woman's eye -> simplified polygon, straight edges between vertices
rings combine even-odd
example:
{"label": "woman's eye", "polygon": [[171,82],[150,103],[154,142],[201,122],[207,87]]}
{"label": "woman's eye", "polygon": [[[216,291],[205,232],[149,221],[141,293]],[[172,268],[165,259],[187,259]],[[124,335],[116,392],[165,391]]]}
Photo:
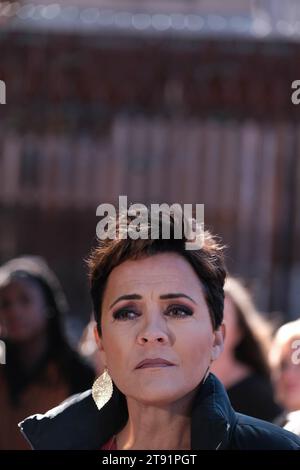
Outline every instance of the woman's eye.
{"label": "woman's eye", "polygon": [[190,308],[182,306],[172,306],[167,310],[166,314],[169,316],[173,317],[182,318],[193,315],[193,311]]}
{"label": "woman's eye", "polygon": [[139,314],[131,309],[120,309],[113,313],[113,318],[117,320],[131,320],[136,318]]}

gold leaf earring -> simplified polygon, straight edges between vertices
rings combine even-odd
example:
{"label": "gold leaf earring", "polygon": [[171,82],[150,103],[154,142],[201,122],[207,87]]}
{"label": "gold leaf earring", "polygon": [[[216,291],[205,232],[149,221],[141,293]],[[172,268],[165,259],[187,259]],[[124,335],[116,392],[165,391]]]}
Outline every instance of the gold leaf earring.
{"label": "gold leaf earring", "polygon": [[113,385],[112,380],[108,372],[107,368],[105,368],[104,372],[97,378],[93,384],[92,389],[92,396],[96,405],[99,410],[109,401],[113,393]]}

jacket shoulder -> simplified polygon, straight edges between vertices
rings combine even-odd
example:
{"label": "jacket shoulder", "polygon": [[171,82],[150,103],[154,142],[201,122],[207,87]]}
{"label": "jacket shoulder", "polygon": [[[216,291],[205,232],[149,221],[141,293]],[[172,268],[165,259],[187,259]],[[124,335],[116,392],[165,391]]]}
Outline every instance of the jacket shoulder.
{"label": "jacket shoulder", "polygon": [[237,419],[236,426],[232,438],[231,448],[249,450],[300,450],[300,439],[294,434],[268,422],[255,418],[238,413],[236,413]]}
{"label": "jacket shoulder", "polygon": [[[67,449],[72,447],[68,441],[70,435],[73,435],[74,429],[74,424],[76,428],[76,415],[80,416],[82,412],[88,413],[92,405],[91,390],[87,391],[70,397],[63,402],[58,406],[50,410],[44,414],[36,414],[28,417],[18,425],[24,437],[29,443],[33,449],[42,449],[46,450],[59,449]],[[78,429],[78,433],[82,435],[82,429]]]}
{"label": "jacket shoulder", "polygon": [[27,418],[19,424],[21,431],[33,449],[40,450],[95,450],[100,448],[119,429],[127,422],[127,409],[124,410],[125,397],[115,388],[111,398],[99,411],[96,406],[92,397],[91,390],[75,395],[66,400],[60,405],[52,409],[43,415],[35,415]]}

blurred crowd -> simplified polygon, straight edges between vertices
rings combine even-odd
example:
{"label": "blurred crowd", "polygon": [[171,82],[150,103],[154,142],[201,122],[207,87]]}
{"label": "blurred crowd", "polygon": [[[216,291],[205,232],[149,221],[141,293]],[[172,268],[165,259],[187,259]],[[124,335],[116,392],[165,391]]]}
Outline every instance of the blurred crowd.
{"label": "blurred crowd", "polygon": [[[83,332],[79,344],[73,347],[66,332],[65,321],[70,314],[67,301],[61,284],[44,259],[34,256],[23,256],[9,261],[0,267],[0,338],[5,346],[5,364],[0,365],[0,406],[1,412],[0,449],[29,449],[18,428],[18,423],[27,416],[38,413],[43,413],[59,404],[69,396],[91,388],[94,380],[103,370],[94,335],[94,322],[92,318]],[[222,380],[235,411],[276,423],[300,436],[300,320],[279,325],[270,320],[271,316],[263,315],[257,310],[249,291],[239,279],[228,277],[225,286],[225,298],[224,319],[226,326],[225,348],[220,358],[212,364],[211,371]]]}

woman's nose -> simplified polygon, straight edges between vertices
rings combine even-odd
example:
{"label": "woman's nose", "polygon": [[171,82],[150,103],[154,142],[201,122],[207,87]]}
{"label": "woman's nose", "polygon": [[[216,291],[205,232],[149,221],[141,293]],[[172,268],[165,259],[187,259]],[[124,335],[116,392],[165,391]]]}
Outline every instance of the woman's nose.
{"label": "woman's nose", "polygon": [[157,323],[151,323],[147,322],[147,323],[139,332],[137,338],[138,343],[142,345],[146,343],[159,343],[164,344],[169,342],[169,337],[168,333],[165,328],[161,325]]}

